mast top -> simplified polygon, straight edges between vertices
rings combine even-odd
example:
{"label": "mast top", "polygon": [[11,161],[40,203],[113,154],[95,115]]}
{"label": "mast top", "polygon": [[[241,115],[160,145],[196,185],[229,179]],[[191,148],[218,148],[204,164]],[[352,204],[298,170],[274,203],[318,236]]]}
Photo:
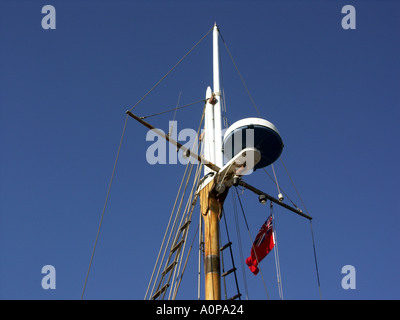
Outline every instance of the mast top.
{"label": "mast top", "polygon": [[214,27],[213,27],[215,31],[217,31],[219,34],[219,29],[217,24],[218,23],[214,22]]}

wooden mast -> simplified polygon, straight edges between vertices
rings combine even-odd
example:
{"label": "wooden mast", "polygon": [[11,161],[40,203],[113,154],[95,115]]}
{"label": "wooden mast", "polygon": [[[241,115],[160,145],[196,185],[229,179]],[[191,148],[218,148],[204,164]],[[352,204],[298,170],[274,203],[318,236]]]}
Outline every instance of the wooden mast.
{"label": "wooden mast", "polygon": [[[205,299],[207,300],[221,300],[220,261],[219,223],[222,213],[223,204],[228,190],[216,192],[215,179],[215,174],[213,178],[205,181],[205,186],[200,191],[200,208],[203,220],[204,230],[204,245]],[[223,167],[222,143],[221,116],[220,97],[219,64],[218,31],[216,23],[213,32],[213,92],[211,95],[211,89],[207,87],[206,98],[207,100],[205,118],[205,148],[205,158],[221,168]],[[204,169],[205,175],[212,171],[208,168]]]}
{"label": "wooden mast", "polygon": [[219,239],[219,222],[222,213],[223,199],[218,199],[214,191],[214,181],[210,181],[200,192],[200,208],[204,224],[204,249],[205,253],[204,257],[205,287],[205,300],[221,300],[220,268]]}

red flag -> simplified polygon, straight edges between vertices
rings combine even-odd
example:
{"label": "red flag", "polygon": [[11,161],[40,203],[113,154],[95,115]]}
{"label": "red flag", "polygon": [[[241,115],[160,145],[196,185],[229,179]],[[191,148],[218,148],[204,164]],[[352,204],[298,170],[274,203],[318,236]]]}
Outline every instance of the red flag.
{"label": "red flag", "polygon": [[273,233],[272,222],[272,216],[271,214],[262,226],[257,235],[254,241],[251,251],[251,255],[247,258],[245,262],[249,267],[250,271],[257,275],[259,271],[258,267],[258,263],[262,261],[272,249],[275,245],[275,241]]}

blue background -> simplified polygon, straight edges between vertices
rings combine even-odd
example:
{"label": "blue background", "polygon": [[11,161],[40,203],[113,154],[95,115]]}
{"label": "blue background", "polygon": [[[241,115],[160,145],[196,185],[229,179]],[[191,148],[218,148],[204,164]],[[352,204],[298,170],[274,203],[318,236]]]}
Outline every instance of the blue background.
{"label": "blue background", "polygon": [[[313,219],[313,224],[323,299],[399,299],[399,187],[400,5],[397,1],[146,1],[10,1],[0,0],[0,299],[80,299],[127,110],[135,104],[216,22],[263,117],[277,126],[285,144],[282,157]],[[124,139],[84,299],[143,299],[184,169],[182,164],[149,165],[144,154],[151,143],[145,140],[147,129],[129,118]],[[276,225],[284,299],[319,299],[309,222],[304,219],[275,206]],[[204,98],[206,87],[212,84],[212,39],[210,34],[134,111],[139,115],[147,115],[175,107],[180,92],[182,105]],[[257,115],[223,45],[221,51],[223,81],[229,123]],[[261,206],[256,196],[246,190],[241,197],[253,237],[269,213],[268,206]],[[193,250],[178,299],[197,299],[197,253]],[[202,104],[177,111],[178,131],[188,127],[197,130],[202,110]],[[278,299],[274,257],[271,253],[261,264],[270,299]],[[245,180],[277,198],[277,188],[261,169]],[[260,276],[255,277],[246,269],[249,299],[267,299]],[[300,207],[300,201],[280,161],[274,166],[281,186]],[[42,8],[46,3],[56,7],[56,30],[45,30],[41,28]],[[351,3],[356,9],[356,30],[343,30],[341,7]],[[353,265],[356,270],[356,290],[344,290],[341,285],[343,265]],[[49,264],[56,268],[56,290],[43,290],[41,268]],[[227,197],[225,209],[232,239],[235,235],[231,194]],[[171,113],[149,119],[153,125],[167,131]],[[245,258],[250,254],[251,243],[242,219],[241,234]],[[200,211],[196,208],[189,239],[193,237]],[[235,263],[240,268],[237,240],[234,240]],[[244,295],[242,274],[240,270],[239,284]]]}

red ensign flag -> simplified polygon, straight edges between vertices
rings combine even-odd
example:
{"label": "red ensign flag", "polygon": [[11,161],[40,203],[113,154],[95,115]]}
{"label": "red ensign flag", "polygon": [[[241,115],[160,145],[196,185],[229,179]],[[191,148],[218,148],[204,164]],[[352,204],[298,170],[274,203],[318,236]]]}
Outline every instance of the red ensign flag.
{"label": "red ensign flag", "polygon": [[275,244],[275,241],[273,233],[272,222],[272,216],[271,214],[262,226],[257,235],[253,244],[250,257],[247,258],[245,262],[249,267],[250,271],[255,275],[257,275],[259,271],[258,267],[258,263],[262,261],[273,248]]}

